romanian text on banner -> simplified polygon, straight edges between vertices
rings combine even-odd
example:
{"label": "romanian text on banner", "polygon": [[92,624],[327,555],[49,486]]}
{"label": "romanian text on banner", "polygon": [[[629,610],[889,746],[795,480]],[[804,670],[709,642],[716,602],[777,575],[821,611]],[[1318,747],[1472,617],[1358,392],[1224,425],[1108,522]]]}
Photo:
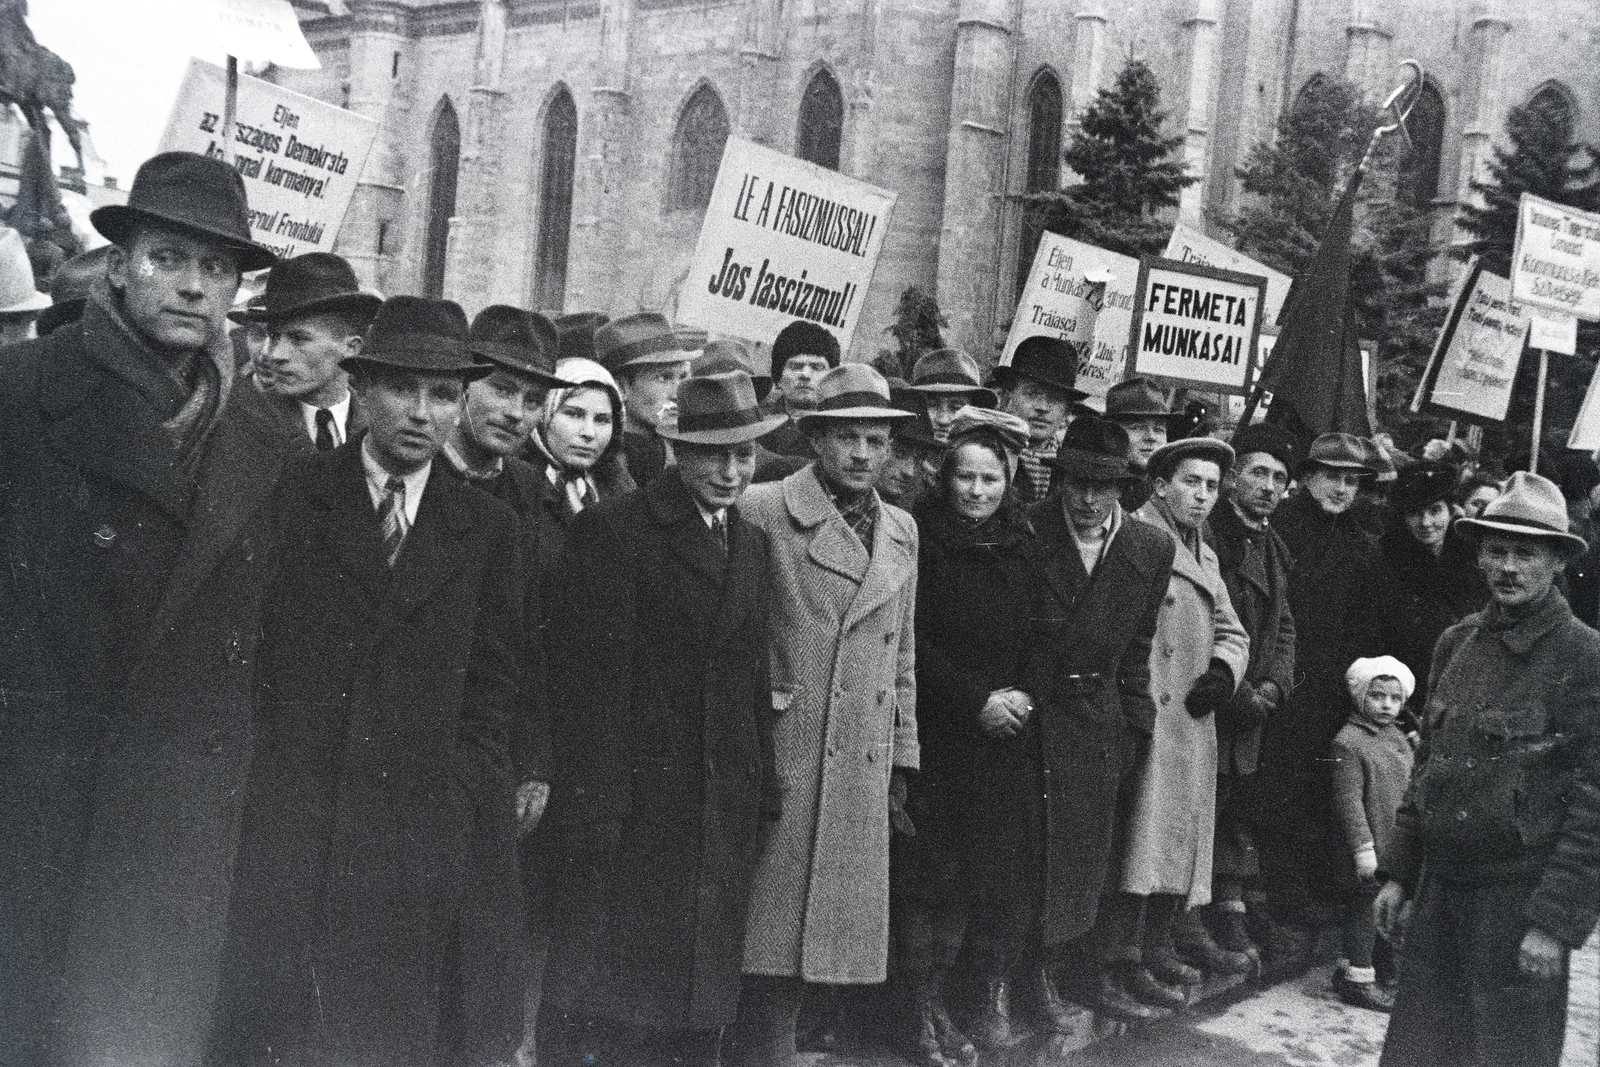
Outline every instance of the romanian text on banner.
{"label": "romanian text on banner", "polygon": [[1273,330],[1293,280],[1290,276],[1266,266],[1246,255],[1179,222],[1174,228],[1164,254],[1167,259],[1217,268],[1265,278],[1266,284],[1263,306],[1262,330]]}
{"label": "romanian text on banner", "polygon": [[1510,281],[1487,271],[1475,260],[1461,283],[1411,406],[1413,411],[1427,410],[1450,417],[1465,417],[1478,421],[1505,421],[1513,385],[1530,323],[1525,306],[1510,297]]}
{"label": "romanian text on banner", "polygon": [[1600,215],[1573,209],[1524,193],[1520,201],[1518,226],[1511,268],[1511,295],[1514,299],[1585,319],[1600,319]]}
{"label": "romanian text on banner", "polygon": [[[234,164],[244,181],[249,203],[252,237],[281,257],[331,250],[379,124],[374,120],[252,77],[239,78],[238,102],[233,141]],[[182,150],[224,159],[223,104],[226,77],[221,67],[192,58],[162,140],[160,151]]]}
{"label": "romanian text on banner", "polygon": [[1569,313],[1556,312],[1534,304],[1524,303],[1520,305],[1529,316],[1530,326],[1528,342],[1529,347],[1567,355],[1575,355],[1577,318]]}
{"label": "romanian text on banner", "polygon": [[797,320],[811,321],[830,331],[847,351],[857,325],[897,194],[737,138],[729,138],[677,309],[680,323],[758,341],[770,341],[785,326]]}
{"label": "romanian text on banner", "polygon": [[1071,341],[1080,353],[1076,387],[1088,394],[1101,397],[1122,378],[1138,268],[1138,260],[1045,231],[1026,280],[999,363],[1009,366],[1018,345],[1028,337],[1040,335]]}
{"label": "romanian text on banner", "polygon": [[1251,359],[1257,350],[1265,278],[1154,257],[1146,257],[1141,263],[1130,341],[1130,373],[1167,379],[1218,392],[1244,393],[1249,385]]}

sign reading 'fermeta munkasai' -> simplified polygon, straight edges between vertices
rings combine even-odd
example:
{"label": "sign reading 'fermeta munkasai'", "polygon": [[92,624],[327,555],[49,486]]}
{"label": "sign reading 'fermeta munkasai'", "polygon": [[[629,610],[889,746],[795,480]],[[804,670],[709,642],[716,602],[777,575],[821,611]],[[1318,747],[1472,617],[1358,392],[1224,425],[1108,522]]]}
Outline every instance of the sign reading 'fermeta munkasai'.
{"label": "sign reading 'fermeta munkasai'", "polygon": [[1148,375],[1219,392],[1243,393],[1247,390],[1251,361],[1257,346],[1266,278],[1147,256],[1142,260],[1130,342],[1130,374]]}

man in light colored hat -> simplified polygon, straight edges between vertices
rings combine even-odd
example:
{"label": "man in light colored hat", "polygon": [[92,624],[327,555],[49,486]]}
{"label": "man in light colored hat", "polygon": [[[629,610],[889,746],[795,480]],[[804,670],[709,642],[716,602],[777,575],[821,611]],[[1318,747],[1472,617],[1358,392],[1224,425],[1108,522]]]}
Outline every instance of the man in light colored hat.
{"label": "man in light colored hat", "polygon": [[28,340],[33,334],[33,325],[40,312],[51,306],[51,297],[36,288],[33,269],[20,235],[16,230],[0,225],[0,347]]}
{"label": "man in light colored hat", "polygon": [[998,404],[998,396],[992,389],[983,387],[978,365],[970,355],[956,349],[945,348],[930,351],[918,359],[912,373],[910,388],[922,396],[935,439],[942,444],[948,441],[952,424],[962,407],[995,408]]}
{"label": "man in light colored hat", "polygon": [[611,321],[595,330],[596,358],[616,378],[625,399],[624,452],[630,474],[640,486],[660,475],[670,461],[670,451],[659,431],[670,420],[678,386],[690,373],[690,361],[700,352],[687,350],[664,317],[654,312],[641,312]]}
{"label": "man in light colored hat", "polygon": [[282,480],[273,507],[286,535],[264,603],[256,666],[258,748],[247,783],[227,941],[207,1062],[221,1067],[269,1061],[355,1065],[506,1061],[522,1041],[521,896],[514,846],[514,782],[508,735],[521,706],[519,642],[524,631],[521,535],[510,507],[435,470],[437,457],[461,411],[466,385],[492,368],[474,359],[465,315],[454,303],[397,295],[381,307],[360,353],[343,361],[369,427],[337,450],[307,454]]}
{"label": "man in light colored hat", "polygon": [[1137,995],[1176,1009],[1187,1001],[1185,989],[1202,981],[1201,965],[1215,972],[1243,974],[1252,966],[1247,955],[1217,951],[1187,963],[1178,953],[1173,934],[1179,913],[1210,903],[1217,771],[1216,712],[1230,704],[1248,666],[1249,639],[1232,606],[1214,549],[1203,540],[1202,528],[1218,499],[1223,472],[1233,465],[1233,449],[1217,439],[1205,437],[1177,440],[1154,451],[1146,468],[1153,496],[1134,516],[1173,540],[1175,555],[1166,597],[1159,611],[1150,658],[1150,695],[1156,708],[1150,748],[1129,811],[1118,898],[1111,911],[1119,919],[1117,963],[1145,990]]}
{"label": "man in light colored hat", "polygon": [[244,271],[270,266],[274,256],[251,240],[244,183],[230,166],[191,153],[164,153],[140,166],[125,204],[97,208],[91,222],[114,244],[76,325],[9,349],[0,364],[0,552],[10,575],[0,590],[0,686],[7,706],[0,740],[0,968],[10,992],[0,999],[0,1043],[10,1062],[181,1062],[197,1056],[226,899],[238,780],[249,738],[249,653],[261,551],[232,559],[229,546],[255,537],[248,520],[263,492],[255,456],[219,453],[215,431],[234,371],[222,323]]}
{"label": "man in light colored hat", "polygon": [[1566,504],[1554,482],[1519,471],[1479,518],[1460,520],[1459,528],[1476,536],[1478,560],[1493,593],[1490,605],[1445,631],[1433,652],[1431,692],[1422,714],[1425,743],[1384,853],[1387,867],[1375,911],[1381,933],[1403,939],[1398,992],[1380,1064],[1386,1067],[1428,1067],[1465,1064],[1553,1067],[1563,1060],[1567,954],[1587,941],[1600,916],[1600,636],[1576,619],[1555,583],[1566,564],[1588,548],[1569,528]]}
{"label": "man in light colored hat", "polygon": [[768,538],[770,704],[783,811],[757,869],[744,946],[744,987],[737,1021],[726,1039],[725,1064],[787,1066],[795,1055],[795,1027],[804,984],[865,985],[885,980],[889,933],[889,841],[892,823],[904,830],[904,771],[917,769],[913,627],[918,545],[917,527],[907,512],[881,501],[874,486],[890,451],[890,424],[913,416],[894,407],[883,375],[863,364],[847,363],[827,372],[818,383],[816,408],[801,419],[817,459],[781,482],[751,488],[741,510]]}
{"label": "man in light colored hat", "polygon": [[739,370],[688,377],[678,388],[676,426],[665,429],[677,461],[653,483],[584,510],[573,523],[565,555],[548,591],[554,785],[550,811],[550,847],[553,853],[552,950],[539,1026],[538,1060],[549,1067],[634,1067],[651,1064],[715,1065],[718,1031],[734,1021],[739,995],[748,901],[761,843],[783,809],[772,760],[773,709],[767,679],[768,550],[765,535],[742,517],[740,500],[755,470],[757,440],[784,422],[760,411],[749,375]]}
{"label": "man in light colored hat", "polygon": [[1336,874],[1348,860],[1342,849],[1329,848],[1328,841],[1338,841],[1330,778],[1323,770],[1330,744],[1345,720],[1348,698],[1344,673],[1354,659],[1385,652],[1371,620],[1381,616],[1377,547],[1351,514],[1361,481],[1373,476],[1368,448],[1354,435],[1333,433],[1315,438],[1297,470],[1300,489],[1275,511],[1272,522],[1295,562],[1289,578],[1289,607],[1296,627],[1296,686],[1264,734],[1255,791],[1259,801],[1255,837],[1270,914],[1256,915],[1258,939],[1269,974],[1296,970],[1330,907],[1337,906]]}
{"label": "man in light colored hat", "polygon": [[1087,395],[1075,385],[1079,358],[1078,349],[1070,342],[1055,337],[1035,336],[1020,341],[1010,364],[994,367],[989,384],[1004,396],[1004,409],[1025,419],[1030,424],[1030,446],[1020,454],[1020,476],[1015,485],[1019,501],[1026,506],[1044,499],[1052,489],[1055,456],[1069,421],[1072,404]]}

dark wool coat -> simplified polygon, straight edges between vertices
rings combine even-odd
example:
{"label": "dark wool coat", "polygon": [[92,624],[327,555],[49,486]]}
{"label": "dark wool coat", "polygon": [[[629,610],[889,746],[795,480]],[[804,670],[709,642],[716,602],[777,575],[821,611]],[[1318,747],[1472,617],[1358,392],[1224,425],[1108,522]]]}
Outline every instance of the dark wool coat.
{"label": "dark wool coat", "polygon": [[1167,594],[1176,543],[1166,534],[1127,515],[1092,576],[1088,576],[1066,520],[1058,491],[1028,510],[1044,554],[1045,599],[1039,607],[1034,642],[1025,667],[1023,689],[1035,699],[1046,819],[1044,907],[1040,920],[1045,944],[1077,940],[1093,927],[1110,862],[1118,821],[1118,793],[1134,766],[1139,737],[1148,738],[1157,718],[1150,694],[1150,652],[1159,613]]}
{"label": "dark wool coat", "polygon": [[313,454],[285,477],[272,507],[284,538],[264,607],[256,686],[257,749],[249,781],[210,1063],[267,1063],[269,1054],[349,1067],[407,1067],[443,1061],[473,1064],[507,1058],[521,1041],[520,896],[514,845],[512,780],[506,733],[519,691],[517,641],[523,622],[519,535],[509,508],[435,470],[430,476],[415,521],[392,572],[384,560],[379,519],[368,491],[357,439],[331,453]]}
{"label": "dark wool coat", "polygon": [[545,978],[546,1003],[591,1016],[660,1027],[713,1029],[732,1022],[738,1000],[745,920],[763,808],[775,817],[780,805],[773,776],[765,629],[767,548],[764,536],[730,508],[728,553],[723,552],[679,478],[670,472],[644,488],[586,510],[574,523],[566,555],[550,587],[548,630],[554,719],[554,789],[548,818],[554,873],[551,961]]}
{"label": "dark wool coat", "polygon": [[1374,543],[1347,513],[1329,516],[1308,492],[1302,491],[1279,508],[1272,524],[1288,547],[1294,564],[1289,587],[1289,606],[1295,622],[1297,684],[1289,699],[1265,728],[1258,779],[1262,818],[1301,824],[1314,813],[1329,824],[1331,793],[1324,762],[1333,738],[1343,724],[1349,705],[1344,674],[1354,659],[1383,652],[1378,560]]}
{"label": "dark wool coat", "polygon": [[[49,1049],[60,1062],[193,1062],[200,1053],[216,977],[249,740],[249,681],[266,547],[258,514],[275,481],[284,453],[256,424],[221,413],[200,451],[186,464],[162,424],[182,402],[159,354],[145,347],[98,297],[79,320],[40,340],[6,349],[0,367],[0,646],[0,911],[0,968],[8,994],[0,999],[0,1041],[8,1063],[33,1064]],[[211,355],[227,383],[232,357],[223,343]]]}
{"label": "dark wool coat", "polygon": [[1030,527],[1019,512],[1013,521],[994,519],[978,528],[958,518],[945,502],[933,498],[915,512],[920,536],[916,622],[920,772],[908,782],[917,834],[900,842],[899,856],[928,874],[951,853],[966,852],[973,862],[969,878],[1007,883],[1006,874],[1031,849],[1026,812],[1034,797],[1036,743],[1031,749],[1025,737],[994,739],[982,731],[978,718],[992,691],[1020,686],[1029,629],[1042,579],[1040,553]]}
{"label": "dark wool coat", "polygon": [[1482,609],[1489,600],[1488,586],[1476,564],[1470,545],[1452,529],[1440,556],[1436,558],[1411,535],[1397,515],[1380,543],[1382,576],[1379,585],[1383,650],[1404,662],[1419,683],[1409,707],[1419,710],[1426,705],[1432,653],[1442,632],[1471,613]]}
{"label": "dark wool coat", "polygon": [[[1292,693],[1295,681],[1296,627],[1289,605],[1289,587],[1293,561],[1287,545],[1272,526],[1260,531],[1246,526],[1227,499],[1215,506],[1207,526],[1235,612],[1250,638],[1250,659],[1244,680],[1254,685],[1269,680],[1275,682],[1286,699]],[[1240,716],[1248,717],[1249,689],[1241,685],[1234,700],[1238,716],[1218,716],[1218,775],[1239,776],[1254,774],[1258,766],[1263,726],[1238,726]]]}

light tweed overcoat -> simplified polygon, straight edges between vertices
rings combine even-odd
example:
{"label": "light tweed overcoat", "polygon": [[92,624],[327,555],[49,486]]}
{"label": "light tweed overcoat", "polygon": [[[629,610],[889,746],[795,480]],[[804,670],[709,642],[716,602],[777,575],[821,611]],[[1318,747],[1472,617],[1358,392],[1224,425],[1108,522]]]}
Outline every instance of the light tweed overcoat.
{"label": "light tweed overcoat", "polygon": [[1166,598],[1160,611],[1150,656],[1150,693],[1156,712],[1151,747],[1128,824],[1122,890],[1139,894],[1181,894],[1191,907],[1209,903],[1211,890],[1217,765],[1217,744],[1214,717],[1193,718],[1184,706],[1191,687],[1215,658],[1227,664],[1237,682],[1244,678],[1249,658],[1249,639],[1233,608],[1214,550],[1202,542],[1199,560],[1151,502],[1144,505],[1134,516],[1178,541]]}
{"label": "light tweed overcoat", "polygon": [[769,622],[777,778],[784,792],[783,813],[756,872],[745,941],[745,973],[837,984],[882,982],[885,978],[889,928],[889,850],[888,795],[892,767],[917,768],[913,629],[918,541],[915,521],[902,509],[881,503],[870,559],[808,466],[780,482],[753,486],[740,501],[741,514],[770,537]]}

